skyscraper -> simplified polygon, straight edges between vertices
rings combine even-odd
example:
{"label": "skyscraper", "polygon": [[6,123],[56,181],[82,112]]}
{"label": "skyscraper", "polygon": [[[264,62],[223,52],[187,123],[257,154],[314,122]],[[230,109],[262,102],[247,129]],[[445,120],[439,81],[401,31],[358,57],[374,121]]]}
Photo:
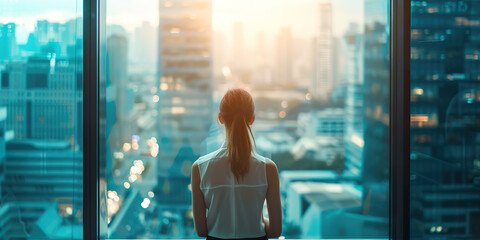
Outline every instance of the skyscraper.
{"label": "skyscraper", "polygon": [[313,82],[310,90],[315,98],[323,98],[323,99],[327,98],[333,87],[333,54],[332,55],[333,47],[332,24],[332,4],[329,2],[323,2],[319,4],[319,16],[318,35],[314,44],[314,71]]}
{"label": "skyscraper", "polygon": [[453,1],[428,0],[423,2],[412,1],[411,44],[411,153],[411,220],[412,237],[437,238],[475,239],[480,238],[480,231],[477,226],[480,222],[480,164],[479,157],[480,141],[479,137],[480,127],[479,121],[480,117],[480,60],[478,31],[480,24],[480,1]]}
{"label": "skyscraper", "polygon": [[346,68],[345,72],[346,76],[346,91],[344,104],[345,110],[345,133],[344,137],[345,147],[345,157],[347,170],[356,175],[361,175],[363,160],[364,134],[363,103],[363,35],[358,32],[358,26],[355,24],[351,24],[349,29],[345,35],[344,38],[347,45],[346,60]]}
{"label": "skyscraper", "polygon": [[364,188],[363,197],[363,214],[378,219],[378,236],[388,236],[388,228],[389,206],[388,202],[389,196],[389,118],[390,111],[389,108],[389,68],[390,64],[389,57],[388,27],[389,5],[387,0],[366,0],[364,3],[365,18],[364,33],[365,35],[363,65],[364,65],[363,81],[364,138],[362,180]]}
{"label": "skyscraper", "polygon": [[239,71],[243,70],[244,66],[245,49],[244,42],[244,34],[243,23],[241,22],[234,22],[233,25],[232,47],[232,59],[230,59],[230,64],[233,71]]}
{"label": "skyscraper", "polygon": [[159,67],[158,86],[159,90],[153,100],[158,105],[157,130],[157,135],[159,147],[158,162],[159,185],[155,196],[160,203],[170,206],[177,206],[178,214],[183,215],[190,205],[190,193],[187,187],[188,186],[191,164],[202,154],[206,153],[206,140],[212,120],[211,106],[213,77],[212,72],[212,56],[211,45],[212,41],[211,0],[193,1],[161,1],[160,2],[159,22]]}
{"label": "skyscraper", "polygon": [[116,132],[119,141],[128,141],[133,133],[130,127],[131,124],[128,118],[133,109],[133,90],[129,86],[127,57],[128,53],[128,42],[126,36],[119,34],[113,34],[107,38],[108,69],[107,76],[109,80],[115,87],[116,118],[117,118]]}
{"label": "skyscraper", "polygon": [[156,64],[157,52],[157,29],[153,26],[148,21],[144,21],[141,26],[136,28],[134,37],[135,45],[134,52],[136,53],[132,57],[140,64],[148,66],[148,69],[155,69]]}
{"label": "skyscraper", "polygon": [[283,85],[287,85],[292,83],[292,79],[293,75],[292,73],[293,65],[293,58],[292,47],[293,49],[292,43],[293,44],[291,28],[287,27],[282,27],[276,39],[277,46],[276,44],[276,71],[277,73],[274,80],[275,84]]}
{"label": "skyscraper", "polygon": [[6,106],[9,113],[7,117],[7,129],[13,129],[15,132],[15,138],[41,139],[56,140],[68,140],[75,144],[82,145],[82,129],[78,127],[82,121],[82,115],[77,113],[81,112],[83,100],[82,89],[82,85],[80,80],[81,76],[80,72],[82,68],[78,66],[75,60],[62,58],[56,58],[53,53],[48,57],[31,57],[25,62],[16,62],[7,64],[5,68],[2,72],[0,95],[0,105]]}
{"label": "skyscraper", "polygon": [[18,54],[18,48],[16,40],[16,27],[15,23],[1,24],[0,22],[0,61],[5,60],[10,60]]}

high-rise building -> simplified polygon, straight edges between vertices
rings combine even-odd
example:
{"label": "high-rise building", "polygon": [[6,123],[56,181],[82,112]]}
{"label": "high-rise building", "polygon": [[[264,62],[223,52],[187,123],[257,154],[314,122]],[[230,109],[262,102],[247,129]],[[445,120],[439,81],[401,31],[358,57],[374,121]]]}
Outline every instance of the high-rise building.
{"label": "high-rise building", "polygon": [[158,29],[151,25],[151,23],[147,21],[143,21],[141,26],[136,28],[134,38],[135,45],[134,50],[135,54],[132,56],[137,63],[148,66],[150,69],[154,70],[156,65],[157,65],[156,61],[157,55],[156,56],[157,50],[157,37],[156,39]]}
{"label": "high-rise building", "polygon": [[[1,168],[0,172],[0,183],[4,180],[5,175],[3,170],[4,168],[4,159],[6,154],[6,150],[5,146],[6,142],[6,125],[7,111],[5,107],[0,107],[0,170]],[[2,199],[2,196],[1,191],[2,193],[1,183],[0,185],[0,199]]]}
{"label": "high-rise building", "polygon": [[375,236],[388,236],[389,200],[389,116],[390,113],[389,106],[390,99],[389,68],[390,64],[389,57],[389,37],[388,33],[389,5],[387,0],[366,0],[364,3],[364,49],[363,64],[364,68],[363,81],[364,137],[362,178],[363,184],[363,214],[369,216],[369,219],[377,219],[378,230]]}
{"label": "high-rise building", "polygon": [[107,37],[107,53],[108,57],[107,72],[107,78],[113,86],[115,86],[116,120],[117,120],[116,131],[118,141],[129,141],[133,132],[130,126],[131,124],[129,117],[133,109],[133,101],[134,95],[133,90],[129,86],[127,57],[128,55],[128,43],[127,39],[124,35],[114,34]]}
{"label": "high-rise building", "polygon": [[[4,170],[5,178],[1,180],[2,202],[10,208],[5,210],[13,222],[14,220],[23,222],[24,233],[31,234],[37,226],[39,218],[51,207],[51,203],[55,203],[55,215],[64,219],[63,224],[67,221],[76,226],[81,225],[83,202],[83,187],[82,183],[83,155],[79,148],[73,149],[69,141],[61,141],[29,140],[10,140],[6,145],[6,155],[4,161]],[[13,224],[7,235],[6,240],[21,233],[21,224]]]}
{"label": "high-rise building", "polygon": [[223,68],[228,66],[228,51],[227,40],[225,35],[224,32],[216,32],[214,33],[213,44],[213,73],[215,77],[216,78],[223,75]]}
{"label": "high-rise building", "polygon": [[293,76],[292,72],[293,66],[293,42],[291,28],[287,27],[283,27],[277,36],[276,41],[276,70],[277,74],[275,76],[274,83],[282,85],[287,85],[292,82],[292,78]]}
{"label": "high-rise building", "polygon": [[64,23],[55,22],[51,22],[47,20],[39,20],[36,25],[34,35],[36,39],[40,45],[49,46],[57,45],[58,49],[56,52],[57,56],[66,57],[68,56],[68,46],[76,44],[77,39],[81,39],[83,35],[83,30],[82,21],[81,17],[76,19],[73,19]]}
{"label": "high-rise building", "polygon": [[175,212],[184,217],[184,212],[188,209],[191,203],[188,186],[191,164],[201,155],[206,153],[206,140],[212,121],[212,86],[213,82],[212,69],[212,7],[211,0],[191,1],[167,1],[161,0],[159,15],[159,63],[158,90],[153,100],[158,105],[157,130],[157,136],[159,148],[158,159],[158,188],[155,196],[159,202],[179,211]]}
{"label": "high-rise building", "polygon": [[1,75],[0,104],[6,106],[9,113],[7,117],[7,129],[15,130],[15,138],[22,139],[69,140],[74,145],[82,145],[82,113],[83,94],[82,96],[81,68],[75,60],[60,58],[56,58],[53,54],[48,57],[31,57],[25,62],[15,62],[7,64]]}
{"label": "high-rise building", "polygon": [[0,61],[6,60],[10,60],[18,54],[18,48],[16,40],[16,27],[15,23],[1,24],[0,22]]}
{"label": "high-rise building", "polygon": [[429,0],[425,1],[412,1],[411,14],[411,134],[410,138],[411,150],[411,220],[412,237],[431,238],[480,239],[480,232],[477,227],[480,221],[480,191],[478,185],[480,181],[480,140],[479,136],[480,102],[480,64],[479,37],[480,1],[452,1]]}
{"label": "high-rise building", "polygon": [[232,51],[231,55],[230,64],[234,72],[243,70],[245,57],[244,34],[243,23],[241,22],[234,22],[233,25],[232,47]]}
{"label": "high-rise building", "polygon": [[345,41],[347,46],[345,71],[346,83],[346,91],[344,104],[345,112],[345,133],[344,137],[345,147],[345,158],[347,170],[356,175],[361,175],[363,160],[364,135],[363,102],[363,35],[358,32],[358,26],[355,24],[351,24],[349,29],[345,35]]}
{"label": "high-rise building", "polygon": [[313,51],[315,55],[314,56],[313,82],[310,90],[315,98],[328,99],[328,95],[331,91],[334,85],[333,72],[333,47],[332,24],[332,4],[329,2],[323,2],[319,4],[319,24],[318,35],[315,42]]}

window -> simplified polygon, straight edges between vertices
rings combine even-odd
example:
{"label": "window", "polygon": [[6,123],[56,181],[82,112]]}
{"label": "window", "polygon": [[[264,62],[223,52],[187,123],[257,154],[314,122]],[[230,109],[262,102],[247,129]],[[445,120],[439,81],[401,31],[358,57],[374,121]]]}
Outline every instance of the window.
{"label": "window", "polygon": [[478,229],[480,206],[480,166],[479,119],[480,115],[479,74],[480,65],[478,48],[480,41],[478,37],[480,4],[476,1],[448,1],[429,0],[425,1],[412,1],[411,12],[411,107],[410,200],[410,238],[428,238],[473,239],[480,238]]}
{"label": "window", "polygon": [[[198,0],[194,1],[148,0],[133,3],[125,0],[106,0],[104,25],[101,26],[100,75],[106,79],[100,90],[106,92],[106,100],[99,108],[106,116],[106,124],[101,130],[106,136],[105,162],[100,168],[105,170],[105,178],[100,180],[106,187],[106,197],[100,201],[102,219],[109,224],[101,225],[111,238],[197,238],[193,225],[189,185],[191,164],[200,156],[218,149],[224,138],[224,129],[216,120],[218,104],[227,88],[241,87],[251,92],[256,102],[256,121],[253,126],[257,152],[274,160],[280,171],[284,220],[283,236],[287,238],[387,238],[389,229],[389,145],[390,89],[389,0],[281,1]],[[418,124],[435,125],[434,116],[419,112]],[[429,88],[428,94],[437,92],[435,88]],[[438,74],[430,71],[422,74]]]}
{"label": "window", "polygon": [[79,0],[11,1],[0,1],[0,193],[0,239],[82,239],[83,219],[83,186],[82,181],[83,147],[82,112],[83,114],[82,58],[81,52],[83,39],[82,14],[83,2]]}

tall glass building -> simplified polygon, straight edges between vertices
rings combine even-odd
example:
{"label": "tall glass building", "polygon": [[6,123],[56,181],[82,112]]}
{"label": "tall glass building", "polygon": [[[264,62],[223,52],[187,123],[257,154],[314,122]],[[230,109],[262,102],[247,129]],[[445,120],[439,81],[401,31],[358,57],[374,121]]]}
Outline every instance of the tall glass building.
{"label": "tall glass building", "polygon": [[[363,88],[364,120],[365,128],[364,139],[362,179],[364,188],[363,197],[363,214],[377,218],[377,224],[387,224],[389,213],[389,141],[389,101],[390,97],[389,82],[389,64],[390,59],[389,54],[390,49],[389,44],[389,24],[387,16],[389,15],[389,1],[383,0],[365,0],[364,5],[365,16],[364,43],[364,79]],[[384,236],[388,235],[388,228],[382,226],[377,233]],[[375,226],[375,221],[371,223]]]}
{"label": "tall glass building", "polygon": [[[157,160],[157,170],[158,184],[154,195],[159,204],[160,212],[169,211],[183,219],[191,204],[189,185],[191,165],[198,157],[206,153],[206,140],[212,121],[212,93],[213,89],[212,40],[212,5],[211,0],[194,1],[177,1],[159,0],[158,76],[154,101],[157,106],[158,112],[156,125],[157,129],[157,141],[159,149]],[[185,236],[193,234],[192,229],[183,229],[179,234]]]}
{"label": "tall glass building", "polygon": [[425,1],[412,1],[411,6],[412,19],[411,24],[411,174],[411,236],[417,238],[480,238],[478,224],[480,220],[480,191],[478,190],[480,178],[480,124],[478,120],[480,116],[480,63],[479,59],[480,55],[480,1],[450,1],[429,0]]}

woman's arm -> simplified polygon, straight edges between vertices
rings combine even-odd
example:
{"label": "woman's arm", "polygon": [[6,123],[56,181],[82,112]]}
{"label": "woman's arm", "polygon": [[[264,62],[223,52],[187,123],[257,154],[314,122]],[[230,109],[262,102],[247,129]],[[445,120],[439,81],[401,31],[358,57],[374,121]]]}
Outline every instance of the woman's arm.
{"label": "woman's arm", "polygon": [[203,195],[200,189],[200,175],[198,166],[195,162],[192,167],[191,177],[192,197],[192,202],[194,222],[195,229],[199,237],[207,237],[208,231],[206,223],[206,207]]}
{"label": "woman's arm", "polygon": [[265,226],[265,230],[268,238],[277,238],[281,235],[282,229],[282,213],[280,196],[279,179],[277,167],[273,161],[268,160],[266,164],[266,171],[268,187],[266,196],[269,219],[264,219]]}

